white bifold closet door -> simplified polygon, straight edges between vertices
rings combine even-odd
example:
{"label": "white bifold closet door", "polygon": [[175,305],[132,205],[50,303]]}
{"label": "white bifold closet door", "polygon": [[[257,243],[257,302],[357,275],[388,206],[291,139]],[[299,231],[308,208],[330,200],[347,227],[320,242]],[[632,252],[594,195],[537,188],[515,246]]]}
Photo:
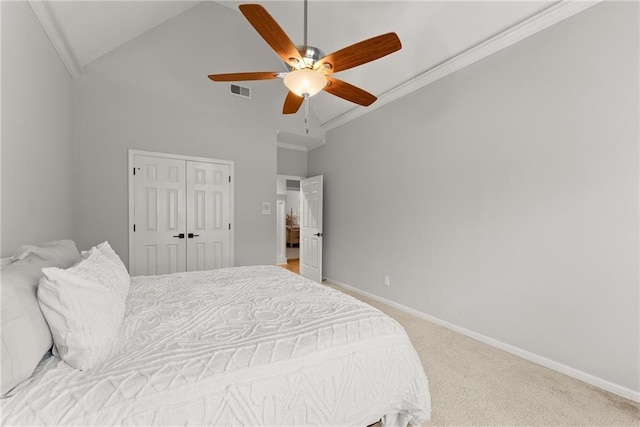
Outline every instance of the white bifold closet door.
{"label": "white bifold closet door", "polygon": [[156,275],[176,272],[206,270],[230,266],[231,211],[230,165],[141,155],[136,154],[134,158],[134,217],[133,244],[134,255],[130,269],[131,275]]}

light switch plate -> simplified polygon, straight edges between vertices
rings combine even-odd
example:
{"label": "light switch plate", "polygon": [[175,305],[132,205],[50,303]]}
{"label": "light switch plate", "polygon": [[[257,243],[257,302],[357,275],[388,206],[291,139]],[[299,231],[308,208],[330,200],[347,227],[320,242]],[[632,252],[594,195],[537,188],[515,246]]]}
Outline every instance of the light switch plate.
{"label": "light switch plate", "polygon": [[262,202],[262,214],[265,215],[270,215],[271,213],[271,203],[269,202]]}

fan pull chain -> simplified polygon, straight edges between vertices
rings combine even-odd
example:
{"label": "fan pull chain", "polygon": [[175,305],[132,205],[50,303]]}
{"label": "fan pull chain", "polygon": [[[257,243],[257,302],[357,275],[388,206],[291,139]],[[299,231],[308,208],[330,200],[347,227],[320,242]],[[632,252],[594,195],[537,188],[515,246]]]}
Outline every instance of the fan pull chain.
{"label": "fan pull chain", "polygon": [[304,98],[305,114],[305,118],[306,134],[309,134],[308,115],[309,115],[309,95],[307,94],[303,94]]}

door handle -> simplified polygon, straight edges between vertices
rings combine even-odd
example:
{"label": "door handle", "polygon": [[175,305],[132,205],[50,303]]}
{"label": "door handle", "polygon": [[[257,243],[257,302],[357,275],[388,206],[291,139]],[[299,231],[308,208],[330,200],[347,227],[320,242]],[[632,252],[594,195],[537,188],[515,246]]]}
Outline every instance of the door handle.
{"label": "door handle", "polygon": [[199,235],[192,233],[188,233],[188,238],[200,237],[199,236]]}
{"label": "door handle", "polygon": [[320,232],[317,233],[313,235],[316,236],[321,237],[323,234]]}
{"label": "door handle", "polygon": [[172,236],[178,238],[183,239],[185,238],[185,234],[183,233],[181,233],[177,235]]}

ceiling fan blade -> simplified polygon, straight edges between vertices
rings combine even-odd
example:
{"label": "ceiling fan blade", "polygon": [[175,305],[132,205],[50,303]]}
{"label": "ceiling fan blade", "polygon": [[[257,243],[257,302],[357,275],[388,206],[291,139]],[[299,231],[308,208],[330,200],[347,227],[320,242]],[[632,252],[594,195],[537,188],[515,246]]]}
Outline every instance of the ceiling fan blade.
{"label": "ceiling fan blade", "polygon": [[283,110],[283,114],[293,114],[297,112],[302,104],[304,100],[304,98],[297,95],[290,91],[289,91],[285,99]]}
{"label": "ceiling fan blade", "polygon": [[330,64],[331,68],[327,70],[330,73],[343,71],[363,64],[380,58],[399,50],[402,46],[397,34],[392,32],[374,37],[354,44],[330,54],[316,63],[316,69],[320,68],[324,63]]}
{"label": "ceiling fan blade", "polygon": [[377,100],[377,97],[366,91],[339,79],[327,76],[329,83],[323,90],[348,101],[364,106],[368,106]]}
{"label": "ceiling fan blade", "polygon": [[209,75],[208,78],[212,80],[217,82],[230,81],[236,81],[259,80],[265,80],[276,79],[278,72],[247,72],[245,73],[238,73],[216,74]]}
{"label": "ceiling fan blade", "polygon": [[285,32],[268,12],[261,5],[255,4],[243,4],[238,7],[248,21],[278,55],[287,63],[294,66],[298,63],[302,63],[302,57],[294,44]]}

